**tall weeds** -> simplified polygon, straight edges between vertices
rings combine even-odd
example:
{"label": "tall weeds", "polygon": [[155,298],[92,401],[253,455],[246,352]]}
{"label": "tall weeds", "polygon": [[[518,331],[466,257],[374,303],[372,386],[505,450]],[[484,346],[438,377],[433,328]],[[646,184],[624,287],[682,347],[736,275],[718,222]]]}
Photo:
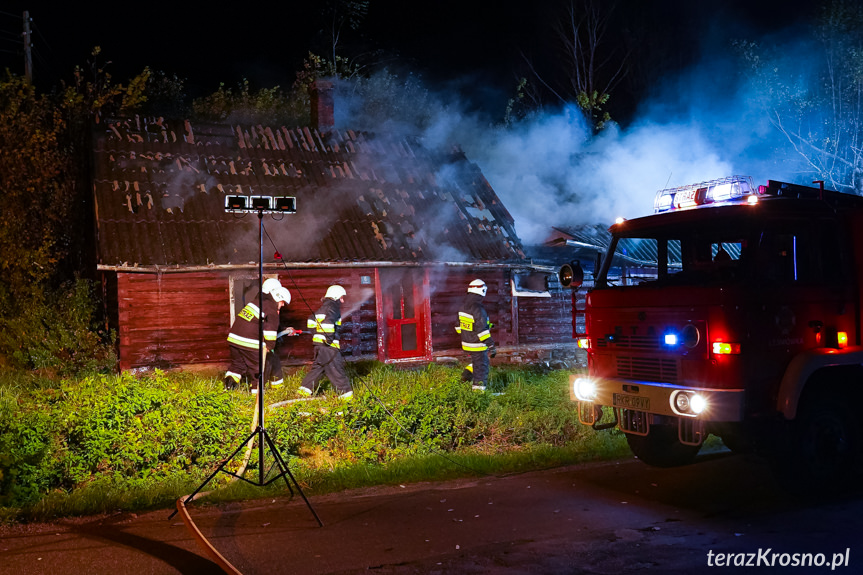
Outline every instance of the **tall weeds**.
{"label": "tall weeds", "polygon": [[[286,376],[284,388],[267,393],[266,430],[281,453],[306,484],[322,491],[378,482],[431,479],[494,469],[552,465],[567,461],[622,455],[622,442],[612,434],[597,442],[598,435],[580,425],[566,388],[566,372],[543,373],[527,368],[494,368],[489,392],[476,392],[460,380],[461,369],[432,365],[412,370],[368,362],[349,366],[354,386],[354,401],[341,402],[331,390],[324,389],[320,400],[289,402],[305,371]],[[155,373],[144,375],[95,375],[74,379],[48,379],[20,373],[0,375],[0,508],[0,516],[41,516],[98,512],[111,508],[131,509],[166,504],[212,472],[248,436],[256,399],[247,393],[224,391],[218,376]],[[236,472],[245,449],[224,467]],[[219,473],[213,486],[226,486],[231,476]],[[251,457],[247,473],[259,474],[257,458]],[[276,464],[269,454],[263,473],[272,474]],[[239,487],[233,496],[248,496]]]}

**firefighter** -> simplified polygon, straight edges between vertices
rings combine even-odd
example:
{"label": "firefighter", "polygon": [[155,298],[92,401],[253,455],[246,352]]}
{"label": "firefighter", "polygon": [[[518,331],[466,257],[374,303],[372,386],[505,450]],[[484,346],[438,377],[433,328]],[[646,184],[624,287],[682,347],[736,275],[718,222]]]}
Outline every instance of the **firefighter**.
{"label": "firefighter", "polygon": [[339,285],[331,285],[324,296],[322,306],[307,320],[307,328],[315,330],[313,338],[314,358],[311,368],[298,389],[298,394],[309,396],[316,394],[318,383],[325,374],[333,386],[338,391],[340,399],[350,399],[353,395],[351,383],[346,374],[344,360],[341,354],[338,330],[341,325],[341,306],[346,295],[345,289]]}
{"label": "firefighter", "polygon": [[[227,339],[229,344],[231,363],[225,375],[225,389],[235,389],[243,378],[248,378],[252,393],[258,393],[258,377],[260,372],[259,357],[261,345],[259,324],[261,316],[259,305],[259,296],[255,294],[237,315]],[[263,339],[268,351],[273,349],[276,340],[280,308],[290,302],[290,292],[274,277],[263,282]]]}
{"label": "firefighter", "polygon": [[[273,350],[268,353],[265,362],[265,380],[273,387],[278,387],[282,385],[284,381],[281,361],[279,353],[279,349],[287,345],[285,337],[298,335],[302,332],[283,324],[281,318],[281,312],[284,308],[280,308],[280,321],[278,329],[276,344]],[[285,305],[290,304],[290,294],[288,291],[288,300]],[[286,288],[281,288],[286,291]]]}
{"label": "firefighter", "polygon": [[[286,345],[284,337],[288,336],[292,336],[299,332],[288,326],[283,326],[280,319],[277,336],[276,343],[273,349],[268,352],[265,361],[265,380],[269,386],[275,387],[279,387],[284,383],[282,366],[278,351],[280,347]],[[275,290],[280,293],[284,304],[279,306],[280,313],[285,305],[286,307],[291,301],[290,293],[286,288],[282,287]],[[280,299],[280,296],[274,292],[274,299]]]}
{"label": "firefighter", "polygon": [[458,313],[459,322],[455,329],[461,335],[462,349],[470,354],[471,362],[462,373],[462,381],[472,381],[472,389],[484,392],[488,381],[490,367],[489,356],[495,357],[496,353],[495,343],[491,336],[490,330],[492,326],[482,302],[487,292],[487,285],[482,279],[475,279],[469,284],[466,297]]}

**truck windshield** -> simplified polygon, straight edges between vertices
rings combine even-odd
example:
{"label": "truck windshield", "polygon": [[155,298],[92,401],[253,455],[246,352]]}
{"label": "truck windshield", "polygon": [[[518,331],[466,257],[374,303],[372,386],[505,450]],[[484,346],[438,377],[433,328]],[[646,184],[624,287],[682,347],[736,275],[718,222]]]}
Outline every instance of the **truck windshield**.
{"label": "truck windshield", "polygon": [[609,252],[614,257],[602,267],[599,285],[640,285],[657,282],[691,285],[735,282],[744,279],[750,267],[750,247],[754,245],[749,233],[744,230],[726,230],[704,230],[675,236],[663,235],[639,237],[614,237]]}
{"label": "truck windshield", "polygon": [[816,284],[841,280],[844,258],[835,220],[807,218],[767,221],[712,218],[685,226],[663,226],[614,236],[596,279],[596,286],[632,286],[664,284],[683,285],[712,285],[754,281],[762,285]]}

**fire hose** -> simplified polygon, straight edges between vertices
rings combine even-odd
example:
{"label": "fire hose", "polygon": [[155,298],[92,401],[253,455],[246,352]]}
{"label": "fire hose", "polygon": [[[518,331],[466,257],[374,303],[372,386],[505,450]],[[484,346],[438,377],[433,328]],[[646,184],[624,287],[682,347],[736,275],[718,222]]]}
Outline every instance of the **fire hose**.
{"label": "fire hose", "polygon": [[[218,551],[201,532],[192,519],[185,504],[188,494],[178,499],[176,503],[177,509],[185,526],[207,555],[226,573],[230,575],[243,575],[240,571],[235,567],[222,555]],[[250,437],[240,467],[235,475],[229,480],[229,484],[235,482],[238,476],[243,475],[249,463],[254,445],[254,437]],[[295,330],[290,327],[278,333],[277,338],[284,336],[297,336],[302,334],[302,330]],[[255,409],[250,428],[250,433],[256,429],[259,417],[259,404],[255,401]],[[188,501],[192,501],[210,495],[212,491],[198,493]],[[285,403],[284,402],[269,407],[276,407]]]}
{"label": "fire hose", "polygon": [[[177,509],[185,526],[207,555],[226,573],[230,575],[242,575],[242,573],[223,556],[218,551],[201,532],[192,519],[185,505],[185,501],[188,496],[184,495],[178,499],[176,503]],[[241,466],[236,475],[242,476],[249,462],[254,444],[254,437],[250,437],[242,462]],[[255,402],[255,409],[251,425],[250,433],[256,429],[259,416],[259,409],[258,402]],[[209,495],[213,491],[209,491],[196,494],[190,501]],[[229,480],[229,484],[236,481],[238,477],[234,476]]]}

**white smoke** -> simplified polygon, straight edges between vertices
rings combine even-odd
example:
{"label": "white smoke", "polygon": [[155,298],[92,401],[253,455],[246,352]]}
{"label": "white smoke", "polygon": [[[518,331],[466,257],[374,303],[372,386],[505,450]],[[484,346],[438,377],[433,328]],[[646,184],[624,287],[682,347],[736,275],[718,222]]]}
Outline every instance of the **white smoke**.
{"label": "white smoke", "polygon": [[[424,144],[430,148],[460,145],[469,160],[476,163],[515,220],[517,233],[526,245],[542,243],[550,234],[552,226],[611,224],[616,217],[632,218],[651,214],[657,190],[734,175],[752,176],[755,184],[765,184],[768,179],[791,181],[800,180],[799,165],[787,156],[779,163],[777,151],[784,143],[758,105],[757,91],[764,88],[746,83],[724,37],[721,51],[705,49],[702,53],[726,55],[707,58],[694,67],[665,82],[658,82],[654,97],[642,104],[639,119],[624,128],[613,124],[597,136],[592,135],[579,109],[573,105],[561,110],[533,117],[509,128],[491,125],[477,116],[459,110],[458,100],[443,97],[433,121],[422,133]],[[356,122],[358,117],[342,117],[343,122]],[[355,112],[363,107],[354,105]]]}

